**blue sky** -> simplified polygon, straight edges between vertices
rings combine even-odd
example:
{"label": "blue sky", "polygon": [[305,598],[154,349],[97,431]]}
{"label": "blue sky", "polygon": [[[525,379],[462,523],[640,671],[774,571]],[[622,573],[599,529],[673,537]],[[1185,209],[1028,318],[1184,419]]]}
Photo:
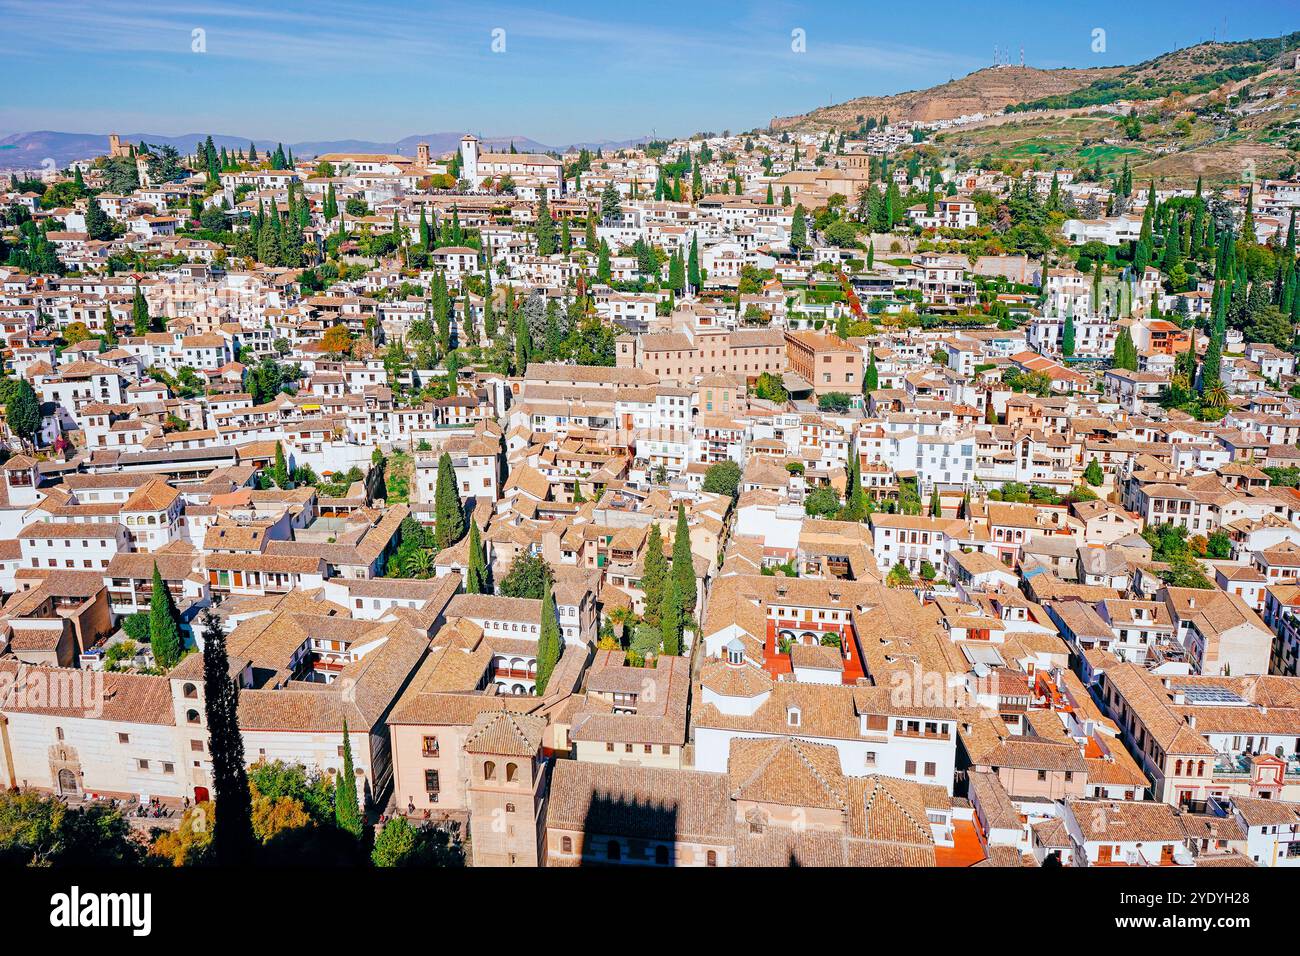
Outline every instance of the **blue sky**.
{"label": "blue sky", "polygon": [[[1272,36],[1300,27],[1293,3],[1133,0],[1064,4],[1039,0],[851,0],[823,3],[576,0],[564,3],[420,2],[180,0],[0,0],[6,40],[0,62],[0,131],[217,133],[292,141],[346,138],[389,140],[411,134],[466,129],[488,135],[517,134],[552,144],[762,126],[771,118],[862,95],[889,93],[930,86],[990,64],[994,43],[1038,67],[1127,64],[1216,35],[1233,39]],[[1106,30],[1106,52],[1091,51],[1095,27]],[[491,52],[493,29],[505,30],[505,53]],[[206,53],[192,52],[193,30],[205,30]],[[794,29],[805,31],[806,53],[791,51]]]}

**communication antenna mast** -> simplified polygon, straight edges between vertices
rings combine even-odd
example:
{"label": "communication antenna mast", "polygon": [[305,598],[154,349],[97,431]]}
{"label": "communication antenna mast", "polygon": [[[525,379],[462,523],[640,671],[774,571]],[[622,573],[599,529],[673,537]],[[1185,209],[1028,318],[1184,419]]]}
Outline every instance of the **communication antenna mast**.
{"label": "communication antenna mast", "polygon": [[1023,44],[1020,48],[1020,65],[1022,69],[1025,65],[1024,56],[1024,49]]}

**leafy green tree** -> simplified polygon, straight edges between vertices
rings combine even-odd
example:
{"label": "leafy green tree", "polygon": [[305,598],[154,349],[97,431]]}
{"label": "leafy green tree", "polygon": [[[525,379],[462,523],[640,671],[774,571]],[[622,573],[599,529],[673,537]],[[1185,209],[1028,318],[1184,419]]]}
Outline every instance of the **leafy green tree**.
{"label": "leafy green tree", "polygon": [[809,516],[821,518],[830,518],[838,513],[842,507],[839,497],[831,487],[823,485],[816,488],[805,499],[805,511]]}
{"label": "leafy green tree", "polygon": [[57,797],[43,795],[31,789],[0,789],[0,867],[90,867],[136,865],[142,861],[142,844],[133,838],[130,824],[120,811],[103,804],[92,803],[79,807],[70,807]]}
{"label": "leafy green tree", "polygon": [[874,348],[869,350],[869,358],[864,372],[863,389],[864,394],[868,394],[879,389],[879,374],[875,359]]}
{"label": "leafy green tree", "polygon": [[754,394],[757,398],[779,404],[786,402],[789,396],[780,377],[770,372],[764,372],[759,375],[754,387]]}
{"label": "leafy green tree", "polygon": [[852,396],[842,392],[830,392],[819,396],[818,405],[820,410],[842,413],[847,412],[851,406]]}
{"label": "leafy green tree", "polygon": [[183,651],[183,639],[181,631],[179,613],[155,561],[153,572],[149,619],[150,642],[156,664],[164,670],[169,670],[179,662]]}
{"label": "leafy green tree", "polygon": [[238,722],[238,686],[230,674],[225,635],[221,622],[209,608],[203,615],[203,661],[205,708],[209,736],[208,751],[212,766],[213,795],[215,800],[213,832],[213,849],[216,862],[225,865],[243,864],[250,860],[254,841],[251,819],[251,796],[245,763],[243,742]]}
{"label": "leafy green tree", "polygon": [[912,581],[912,575],[906,566],[900,560],[889,570],[886,581],[888,585],[892,587],[904,587],[910,585]]}
{"label": "leafy green tree", "polygon": [[524,549],[516,555],[507,574],[500,583],[498,591],[502,596],[538,599],[542,598],[546,587],[552,579],[553,573],[544,558]]}
{"label": "leafy green tree", "polygon": [[1210,534],[1207,540],[1207,553],[1209,557],[1221,560],[1230,558],[1232,549],[1231,540],[1226,532],[1219,530]]}
{"label": "leafy green tree", "polygon": [[1104,474],[1097,458],[1093,456],[1090,461],[1084,472],[1083,476],[1086,482],[1094,487],[1098,487],[1104,483]]}
{"label": "leafy green tree", "polygon": [[335,806],[336,822],[340,829],[357,837],[361,837],[363,820],[359,804],[349,731],[346,717],[342,726],[343,746],[342,768],[336,778]]}
{"label": "leafy green tree", "polygon": [[30,383],[25,379],[19,379],[17,384],[13,389],[6,403],[6,421],[11,431],[22,440],[29,442],[34,446],[41,428],[42,418],[39,401]]}
{"label": "leafy green tree", "polygon": [[706,472],[702,487],[705,492],[728,495],[734,499],[738,497],[740,480],[742,476],[740,466],[732,460],[728,460],[711,465]]}

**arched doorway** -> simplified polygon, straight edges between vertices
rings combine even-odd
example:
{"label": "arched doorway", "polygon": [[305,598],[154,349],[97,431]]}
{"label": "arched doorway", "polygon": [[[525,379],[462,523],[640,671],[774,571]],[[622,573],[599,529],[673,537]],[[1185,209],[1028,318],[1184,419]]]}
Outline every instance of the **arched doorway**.
{"label": "arched doorway", "polygon": [[62,769],[58,771],[58,786],[60,794],[65,795],[76,794],[79,788],[76,774],[71,769]]}

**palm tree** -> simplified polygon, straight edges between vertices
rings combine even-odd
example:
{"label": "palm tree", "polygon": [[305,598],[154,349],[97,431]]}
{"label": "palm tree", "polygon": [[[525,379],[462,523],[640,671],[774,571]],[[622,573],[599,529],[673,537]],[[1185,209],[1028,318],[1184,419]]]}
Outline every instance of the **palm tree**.
{"label": "palm tree", "polygon": [[615,635],[622,639],[623,635],[628,624],[636,617],[630,608],[620,607],[615,607],[608,612],[607,617],[614,630]]}
{"label": "palm tree", "polygon": [[403,570],[410,577],[426,578],[431,575],[433,568],[433,556],[431,551],[427,549],[417,549],[407,556]]}
{"label": "palm tree", "polygon": [[1228,395],[1225,388],[1221,382],[1217,382],[1205,390],[1203,397],[1204,404],[1210,408],[1219,409],[1223,409],[1227,407],[1229,403]]}

